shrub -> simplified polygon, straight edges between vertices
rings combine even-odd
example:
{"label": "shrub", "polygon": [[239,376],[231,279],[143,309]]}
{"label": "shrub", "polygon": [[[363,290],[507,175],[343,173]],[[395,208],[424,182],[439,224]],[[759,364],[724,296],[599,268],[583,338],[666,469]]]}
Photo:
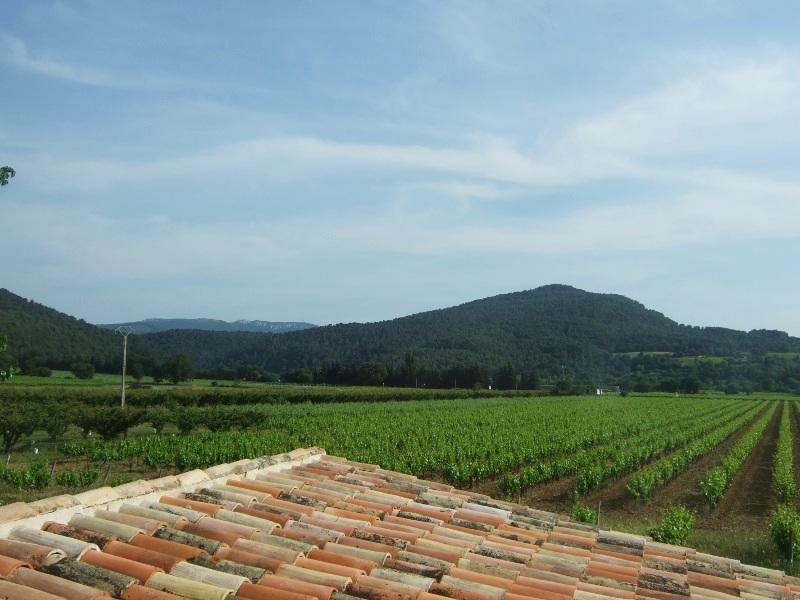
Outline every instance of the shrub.
{"label": "shrub", "polygon": [[141,422],[143,415],[142,410],[115,408],[97,408],[84,410],[75,416],[75,423],[85,431],[94,431],[101,435],[104,439],[109,440],[114,438]]}
{"label": "shrub", "polygon": [[38,366],[34,367],[24,374],[28,375],[40,377],[52,377],[52,370],[45,366]]}
{"label": "shrub", "polygon": [[174,412],[174,423],[183,435],[188,435],[201,421],[200,414],[201,410],[194,408],[187,408],[183,407]]}
{"label": "shrub", "polygon": [[173,413],[175,407],[156,407],[148,410],[142,420],[149,422],[159,435],[166,424],[175,422],[175,417]]}
{"label": "shrub", "polygon": [[655,541],[669,544],[684,545],[692,531],[695,521],[695,517],[693,512],[685,506],[679,504],[668,507],[662,514],[661,522],[656,526],[650,529],[648,533]]}
{"label": "shrub", "polygon": [[3,451],[7,456],[24,435],[29,435],[41,426],[47,416],[42,407],[23,404],[9,404],[3,403],[3,409],[0,413],[0,438],[2,438]]}
{"label": "shrub", "polygon": [[781,505],[776,510],[771,517],[769,524],[769,534],[783,556],[789,561],[793,556],[795,548],[800,548],[800,514],[787,505]]}
{"label": "shrub", "polygon": [[602,483],[604,472],[603,466],[598,464],[593,464],[578,473],[576,484],[576,493],[579,495],[584,495],[592,490],[596,489]]}
{"label": "shrub", "polygon": [[[64,436],[70,424],[74,422],[77,409],[68,403],[49,402],[40,406],[44,414],[41,419],[40,427],[46,431],[51,439],[55,440]],[[58,418],[52,418],[51,415],[58,415]]]}
{"label": "shrub", "polygon": [[94,378],[95,370],[93,365],[89,363],[74,363],[71,367],[71,371],[74,376],[79,379],[84,379],[88,380]]}
{"label": "shrub", "polygon": [[136,480],[138,478],[134,475],[130,474],[121,474],[112,478],[108,481],[106,485],[113,487],[126,484]]}
{"label": "shrub", "polygon": [[596,510],[577,501],[573,507],[571,515],[572,519],[578,522],[593,524],[597,523],[598,514]]}
{"label": "shrub", "polygon": [[49,485],[50,481],[49,467],[46,461],[38,460],[26,468],[22,469],[0,468],[0,480],[4,481],[13,487],[19,489],[44,489]]}
{"label": "shrub", "polygon": [[87,487],[94,483],[100,476],[100,470],[92,467],[72,470],[66,470],[56,473],[55,478],[57,485],[67,487],[80,488]]}
{"label": "shrub", "polygon": [[797,488],[794,476],[793,445],[789,404],[784,402],[781,418],[777,449],[774,456],[773,467],[773,486],[779,502],[784,503],[791,503],[797,494]]}

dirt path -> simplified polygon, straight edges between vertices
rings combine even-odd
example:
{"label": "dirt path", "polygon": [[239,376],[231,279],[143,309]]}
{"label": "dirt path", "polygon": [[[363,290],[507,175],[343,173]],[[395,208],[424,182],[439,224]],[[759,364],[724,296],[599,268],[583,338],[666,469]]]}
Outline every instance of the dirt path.
{"label": "dirt path", "polygon": [[[511,500],[546,510],[558,512],[570,512],[573,502],[573,493],[575,485],[575,476],[568,476],[557,480],[543,483],[523,492]],[[501,487],[503,476],[484,481],[470,489],[477,492],[489,495],[494,498],[502,498],[506,496]]]}
{"label": "dirt path", "polygon": [[[764,412],[760,411],[745,425],[740,428],[719,445],[716,449],[695,461],[684,472],[661,488],[647,502],[632,498],[626,487],[632,475],[628,473],[608,483],[603,487],[586,496],[584,500],[590,507],[602,502],[603,511],[618,518],[631,517],[657,517],[665,506],[675,503],[682,503],[696,509],[702,508],[702,498],[700,494],[698,482],[708,468],[716,464],[725,453]],[[647,464],[652,464],[667,455],[664,455]]]}
{"label": "dirt path", "polygon": [[[581,499],[581,502],[589,506],[596,506],[601,501],[603,513],[618,518],[641,517],[657,517],[666,505],[673,503],[683,503],[700,512],[705,509],[698,482],[705,474],[708,469],[718,463],[720,459],[738,440],[750,426],[771,407],[766,406],[745,425],[731,435],[713,451],[697,460],[684,472],[661,489],[653,498],[646,502],[632,498],[626,488],[631,474],[623,475]],[[540,484],[512,499],[535,507],[556,512],[569,512],[573,506],[576,477],[572,475],[556,480]],[[502,478],[484,481],[475,488],[479,491],[497,497],[502,496],[499,485]]]}
{"label": "dirt path", "polygon": [[[689,468],[663,487],[647,502],[632,498],[626,488],[631,474],[623,475],[582,498],[581,502],[594,508],[601,501],[603,513],[616,518],[645,517],[657,518],[665,506],[675,503],[685,504],[707,518],[708,510],[699,488],[699,481],[741,437],[771,406],[766,407],[709,453],[695,461]],[[556,512],[569,512],[573,507],[576,476],[569,476],[540,484],[512,499],[539,508]],[[500,486],[502,477],[480,483],[475,490],[496,497],[503,496]],[[800,452],[795,466],[800,477]],[[800,412],[797,412],[797,425],[800,430]],[[769,475],[771,483],[771,453],[769,459]],[[800,445],[800,435],[794,439]]]}
{"label": "dirt path", "polygon": [[[793,443],[793,460],[795,480],[800,487],[800,411],[798,411],[797,405],[794,401],[790,401],[790,419]],[[794,502],[797,503],[797,498]]]}
{"label": "dirt path", "polygon": [[781,417],[781,406],[778,406],[774,413],[757,446],[746,460],[735,477],[722,500],[708,518],[709,522],[716,522],[729,526],[733,521],[755,527],[763,523],[776,503],[772,482],[773,457],[776,449]]}
{"label": "dirt path", "polygon": [[708,470],[717,465],[723,457],[770,407],[768,406],[759,412],[745,425],[741,427],[713,450],[695,461],[689,468],[663,487],[648,503],[648,508],[658,513],[669,504],[681,503],[701,514],[708,511],[706,503],[701,491],[699,483],[705,476]]}

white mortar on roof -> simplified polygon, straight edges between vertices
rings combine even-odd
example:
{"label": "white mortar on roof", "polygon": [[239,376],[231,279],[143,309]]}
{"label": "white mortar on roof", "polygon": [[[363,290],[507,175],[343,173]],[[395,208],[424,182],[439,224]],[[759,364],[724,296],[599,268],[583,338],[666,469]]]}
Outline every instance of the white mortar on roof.
{"label": "white mortar on roof", "polygon": [[[289,453],[255,459],[247,459],[211,467],[205,471],[197,469],[173,476],[162,477],[149,481],[141,480],[121,485],[115,488],[103,487],[85,491],[75,495],[62,495],[27,503],[15,503],[6,507],[11,518],[0,521],[0,538],[7,538],[13,528],[23,526],[39,529],[48,521],[66,523],[76,514],[93,514],[95,510],[118,510],[125,503],[140,504],[145,501],[156,501],[163,496],[195,491],[199,484],[206,486],[223,485],[231,478],[254,479],[260,473],[278,472],[287,470],[294,466],[316,462],[326,455],[325,450],[319,448],[295,449]],[[152,490],[144,494],[128,495],[146,489]],[[248,465],[256,468],[244,470]],[[177,485],[168,486],[173,480]],[[21,518],[14,517],[22,514]]]}

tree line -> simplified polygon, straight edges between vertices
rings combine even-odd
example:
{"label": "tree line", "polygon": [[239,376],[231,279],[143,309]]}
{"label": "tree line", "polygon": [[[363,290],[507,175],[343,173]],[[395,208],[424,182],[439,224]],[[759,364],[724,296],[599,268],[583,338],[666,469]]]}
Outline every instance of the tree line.
{"label": "tree line", "polygon": [[[159,381],[180,382],[194,375],[218,380],[271,381],[349,385],[530,389],[542,386],[582,390],[604,385],[620,385],[625,389],[639,391],[690,389],[695,380],[705,389],[800,392],[800,340],[778,331],[740,331],[682,326],[622,296],[592,294],[564,286],[548,286],[535,290],[499,296],[454,307],[380,323],[335,325],[282,334],[180,330],[132,337],[129,369],[133,377],[149,375]],[[121,368],[121,341],[115,334],[0,289],[0,330],[9,334],[9,350],[0,356],[0,372],[4,362],[31,373],[35,369],[71,369],[76,363],[91,364],[98,373],[118,373]],[[637,353],[640,349],[661,350],[660,354]],[[683,360],[710,355],[716,360]]]}

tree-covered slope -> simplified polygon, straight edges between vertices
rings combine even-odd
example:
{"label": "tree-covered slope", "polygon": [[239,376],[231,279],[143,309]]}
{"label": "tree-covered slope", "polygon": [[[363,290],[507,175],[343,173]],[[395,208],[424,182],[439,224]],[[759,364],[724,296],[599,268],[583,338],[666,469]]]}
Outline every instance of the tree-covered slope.
{"label": "tree-covered slope", "polygon": [[[199,369],[248,364],[281,374],[305,364],[312,368],[328,361],[351,366],[374,360],[396,366],[411,352],[418,368],[443,369],[458,365],[476,365],[493,372],[510,362],[522,372],[534,371],[543,376],[559,376],[564,370],[573,376],[612,381],[630,373],[630,362],[618,360],[621,353],[664,352],[687,356],[710,355],[735,357],[739,355],[762,356],[769,352],[800,352],[800,339],[775,331],[744,332],[727,329],[684,326],[621,295],[592,293],[561,285],[550,285],[527,291],[500,295],[447,308],[376,323],[334,325],[278,334],[179,330],[132,336],[129,347],[134,356],[160,360],[177,353],[187,353]],[[0,329],[9,335],[9,351],[20,359],[29,354],[38,355],[49,366],[64,366],[75,360],[91,360],[98,367],[118,364],[119,340],[112,333],[2,290],[0,294]]]}
{"label": "tree-covered slope", "polygon": [[8,340],[8,352],[20,361],[29,360],[36,364],[46,365],[56,368],[67,368],[75,361],[91,362],[100,368],[121,361],[121,342],[115,334],[33,301],[21,297],[5,289],[0,289],[0,332],[6,333]]}
{"label": "tree-covered slope", "polygon": [[169,332],[145,336],[150,350],[163,354],[192,348],[191,354],[203,368],[218,362],[255,364],[279,373],[303,363],[311,365],[328,360],[352,365],[371,360],[398,362],[407,352],[413,352],[420,366],[441,367],[456,364],[477,364],[493,369],[507,362],[548,372],[556,370],[565,362],[573,372],[605,370],[615,353],[657,351],[689,355],[733,355],[745,352],[800,352],[800,340],[779,332],[743,332],[719,328],[703,328],[680,325],[661,314],[623,296],[592,293],[561,285],[549,285],[532,290],[501,295],[447,308],[376,323],[332,325],[275,336],[252,336],[199,332]]}

